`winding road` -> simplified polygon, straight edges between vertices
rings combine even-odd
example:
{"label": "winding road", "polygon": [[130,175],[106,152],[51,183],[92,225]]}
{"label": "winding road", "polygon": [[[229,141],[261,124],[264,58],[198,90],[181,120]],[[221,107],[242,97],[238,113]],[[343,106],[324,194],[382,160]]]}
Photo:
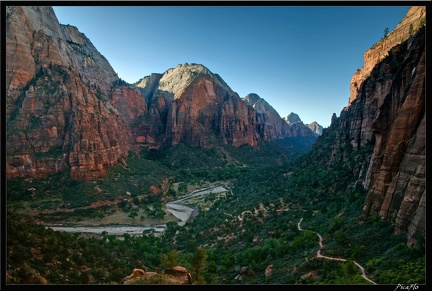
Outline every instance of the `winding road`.
{"label": "winding road", "polygon": [[[314,233],[318,236],[319,240],[319,244],[320,248],[317,252],[316,258],[322,258],[331,260],[342,261],[347,261],[346,259],[342,258],[331,257],[325,256],[320,254],[322,247],[323,249],[323,239],[321,235],[319,233],[315,232]],[[364,279],[374,284],[378,284],[368,278],[365,272],[365,270],[358,262],[354,261],[353,261],[356,266],[359,267],[360,270]],[[300,224],[303,219],[304,218],[301,218],[297,225],[298,229],[298,230],[302,231],[306,231],[300,227]]]}

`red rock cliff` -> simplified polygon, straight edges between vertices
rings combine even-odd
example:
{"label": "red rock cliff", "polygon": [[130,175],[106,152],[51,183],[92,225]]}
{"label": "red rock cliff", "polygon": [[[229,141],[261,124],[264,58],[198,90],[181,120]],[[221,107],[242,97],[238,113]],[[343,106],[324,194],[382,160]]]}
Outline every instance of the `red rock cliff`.
{"label": "red rock cliff", "polygon": [[390,49],[406,40],[417,30],[424,25],[426,16],[426,6],[412,6],[399,24],[385,37],[376,43],[368,50],[364,54],[364,66],[353,75],[350,85],[350,90],[349,105],[356,99],[360,87],[362,83],[370,74],[375,65],[377,64],[388,55],[387,53]]}
{"label": "red rock cliff", "polygon": [[[377,55],[386,55],[383,59],[376,63],[367,76],[359,85],[355,98],[350,98],[350,104],[341,113],[339,118],[333,117],[331,126],[322,134],[336,136],[335,141],[332,146],[332,158],[336,157],[336,153],[343,152],[343,144],[348,141],[354,150],[371,144],[373,151],[369,161],[356,173],[368,192],[363,211],[363,218],[372,215],[378,215],[383,219],[391,221],[395,224],[395,232],[406,233],[411,243],[417,235],[425,235],[426,178],[425,145],[426,130],[425,89],[426,71],[425,50],[425,27],[419,24],[424,22],[420,19],[419,23],[413,21],[414,27],[421,27],[403,42],[383,51],[375,51]],[[406,18],[415,11],[422,11],[420,8],[410,9]]]}
{"label": "red rock cliff", "polygon": [[237,147],[243,145],[256,146],[264,142],[289,137],[314,134],[308,127],[288,126],[274,109],[263,101],[249,105],[218,76],[202,65],[194,64],[184,64],[168,70],[163,74],[153,74],[132,85],[120,80],[108,62],[96,49],[87,37],[72,26],[59,24],[52,8],[47,6],[15,6],[6,8],[6,97],[7,155],[6,168],[7,178],[22,177],[42,177],[62,171],[69,171],[72,178],[95,179],[106,174],[109,168],[125,161],[129,151],[137,151],[143,148],[157,149],[164,145],[174,145],[181,142],[194,146],[210,147],[217,143],[223,143]]}
{"label": "red rock cliff", "polygon": [[304,136],[312,136],[313,132],[304,125],[302,129],[289,126],[270,105],[261,98],[252,104],[248,97],[242,99],[218,76],[202,65],[196,64],[182,64],[168,70],[162,75],[154,75],[141,79],[136,85],[142,89],[146,99],[149,103],[149,120],[152,120],[153,128],[153,135],[157,141],[174,145],[181,142],[194,146],[210,147],[215,143],[221,142],[237,147],[243,145],[256,146],[264,142],[287,137]]}
{"label": "red rock cliff", "polygon": [[70,171],[71,177],[93,179],[105,174],[108,168],[115,165],[127,155],[130,146],[128,142],[128,129],[118,111],[109,101],[112,83],[118,81],[118,77],[104,57],[96,50],[89,40],[74,27],[60,25],[57,20],[51,7],[16,6],[6,8],[6,117],[7,134],[6,139],[7,150],[6,173],[8,178],[19,177],[40,177],[66,170]]}

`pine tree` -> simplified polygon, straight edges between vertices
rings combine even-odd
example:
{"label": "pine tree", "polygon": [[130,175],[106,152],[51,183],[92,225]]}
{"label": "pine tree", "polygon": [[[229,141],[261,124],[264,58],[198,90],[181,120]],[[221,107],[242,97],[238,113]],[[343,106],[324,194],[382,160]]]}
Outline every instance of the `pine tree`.
{"label": "pine tree", "polygon": [[202,271],[205,269],[206,263],[207,255],[204,249],[200,247],[199,247],[194,255],[192,259],[191,265],[192,267],[192,272],[193,282],[201,284],[205,283],[202,275]]}

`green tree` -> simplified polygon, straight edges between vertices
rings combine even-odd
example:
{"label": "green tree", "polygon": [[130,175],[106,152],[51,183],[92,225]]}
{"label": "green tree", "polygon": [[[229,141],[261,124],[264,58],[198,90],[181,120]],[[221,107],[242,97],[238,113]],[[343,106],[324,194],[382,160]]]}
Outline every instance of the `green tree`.
{"label": "green tree", "polygon": [[347,261],[343,263],[342,262],[342,267],[343,273],[347,276],[353,275],[358,273],[359,271],[358,267],[355,265],[353,261]]}
{"label": "green tree", "polygon": [[343,246],[344,245],[346,245],[348,243],[348,239],[346,233],[342,230],[340,229],[336,231],[334,236],[337,243]]}
{"label": "green tree", "polygon": [[134,209],[133,211],[132,209],[128,216],[129,217],[133,219],[134,222],[135,220],[135,219],[138,215],[137,211]]}
{"label": "green tree", "polygon": [[170,190],[169,188],[166,194],[169,196],[175,197],[177,193],[174,189],[170,188]]}
{"label": "green tree", "polygon": [[192,275],[193,281],[194,283],[203,284],[205,283],[202,275],[202,271],[205,269],[206,263],[207,255],[204,249],[200,247],[198,247],[192,259],[191,265],[192,267]]}
{"label": "green tree", "polygon": [[167,253],[168,254],[163,254],[160,259],[160,262],[163,268],[168,269],[178,265],[177,261],[178,259],[179,251],[175,250],[172,250]]}
{"label": "green tree", "polygon": [[387,37],[389,33],[389,28],[387,27],[386,29],[385,27],[384,34],[383,38]]}

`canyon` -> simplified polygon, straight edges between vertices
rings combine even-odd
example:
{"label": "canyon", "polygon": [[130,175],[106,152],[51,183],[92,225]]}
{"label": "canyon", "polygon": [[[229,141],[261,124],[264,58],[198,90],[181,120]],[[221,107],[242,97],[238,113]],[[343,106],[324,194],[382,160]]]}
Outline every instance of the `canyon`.
{"label": "canyon", "polygon": [[[105,177],[112,167],[127,165],[129,153],[147,149],[157,150],[183,143],[194,147],[211,148],[221,144],[239,147],[244,145],[254,147],[276,140],[317,135],[319,127],[306,125],[294,114],[283,119],[262,97],[252,93],[241,99],[220,77],[201,64],[180,64],[162,73],[144,77],[135,84],[128,84],[119,78],[105,57],[99,53],[88,38],[75,27],[59,24],[51,6],[7,6],[6,11],[6,109],[6,178],[42,178],[61,172],[68,172],[71,178],[90,181]],[[363,218],[375,215],[395,223],[395,231],[405,233],[413,244],[417,235],[425,235],[426,182],[425,143],[426,136],[425,81],[426,77],[425,34],[425,6],[413,6],[395,29],[364,54],[364,66],[353,75],[348,103],[338,118],[334,113],[330,127],[322,130],[312,151],[329,151],[331,156],[322,163],[336,162],[336,153],[346,151],[346,144],[350,145],[349,150],[359,150],[368,146],[372,148],[370,160],[362,161],[354,174],[368,195],[363,210]],[[319,147],[320,141],[331,137],[331,144],[324,149]]]}

